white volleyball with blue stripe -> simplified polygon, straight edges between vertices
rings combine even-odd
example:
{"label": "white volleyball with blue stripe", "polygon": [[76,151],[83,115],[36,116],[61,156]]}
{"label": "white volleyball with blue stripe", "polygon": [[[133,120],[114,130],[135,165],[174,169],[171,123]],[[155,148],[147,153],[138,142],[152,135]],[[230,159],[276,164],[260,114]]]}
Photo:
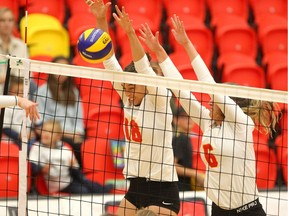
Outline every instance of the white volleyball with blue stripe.
{"label": "white volleyball with blue stripe", "polygon": [[77,43],[78,51],[81,57],[86,61],[92,63],[98,63],[102,62],[110,57],[113,51],[112,50],[112,42],[110,37],[109,34],[97,28],[92,28],[84,31],[80,36]]}

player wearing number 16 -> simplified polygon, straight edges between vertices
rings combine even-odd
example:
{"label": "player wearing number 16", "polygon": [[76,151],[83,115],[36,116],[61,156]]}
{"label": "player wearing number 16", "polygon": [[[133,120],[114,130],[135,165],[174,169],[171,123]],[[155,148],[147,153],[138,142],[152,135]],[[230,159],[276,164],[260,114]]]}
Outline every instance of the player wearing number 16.
{"label": "player wearing number 16", "polygon": [[[263,128],[265,132],[271,134],[278,119],[275,111],[277,111],[277,105],[271,102],[254,100],[245,98],[224,96],[222,95],[210,95],[211,99],[209,109],[201,105],[193,95],[187,91],[183,91],[173,90],[173,93],[178,96],[181,104],[185,110],[190,116],[194,122],[198,124],[203,132],[201,148],[200,150],[202,159],[206,165],[206,176],[204,186],[208,197],[213,201],[212,208],[212,216],[264,216],[266,215],[258,199],[258,192],[256,183],[255,156],[253,144],[253,129]],[[196,73],[198,80],[213,83],[215,82],[207,67],[189,39],[186,34],[183,22],[176,15],[171,18],[173,26],[172,32],[177,42],[185,48],[191,62],[192,66]],[[159,42],[158,38],[159,34],[153,35],[148,25],[143,25],[141,38],[146,45],[156,54],[163,73],[166,76],[182,79],[183,78]]]}

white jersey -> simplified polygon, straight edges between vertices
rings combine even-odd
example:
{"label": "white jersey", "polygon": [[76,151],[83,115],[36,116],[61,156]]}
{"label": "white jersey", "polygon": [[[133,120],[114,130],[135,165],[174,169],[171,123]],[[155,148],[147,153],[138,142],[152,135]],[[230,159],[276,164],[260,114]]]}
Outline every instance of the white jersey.
{"label": "white jersey", "polygon": [[[206,171],[205,188],[207,195],[215,204],[224,209],[234,209],[250,202],[258,198],[258,192],[256,184],[256,174],[255,155],[253,145],[253,137],[252,133],[254,129],[254,124],[251,118],[245,114],[239,106],[230,98],[226,96],[214,95],[214,100],[220,108],[224,114],[225,118],[221,126],[214,125],[209,115],[210,111],[200,104],[194,96],[190,92],[184,91],[179,92],[175,90],[174,93],[179,96],[180,102],[184,109],[199,126],[203,130],[203,135],[201,147],[201,157],[206,165]],[[215,82],[204,62],[199,55],[192,61],[192,65],[197,75],[198,79],[202,81]],[[169,58],[160,64],[164,74],[167,76],[183,79],[178,71]]]}
{"label": "white jersey", "polygon": [[[60,142],[57,143],[57,148],[50,148],[43,145],[37,142],[32,145],[29,156],[29,160],[33,163],[42,167],[50,163],[50,169],[48,174],[44,176],[46,183],[50,193],[62,191],[65,188],[72,182],[72,178],[70,174],[70,168],[72,165],[72,159],[75,158],[73,154],[72,150],[67,147]],[[76,166],[74,167],[78,168],[78,164],[73,166]]]}
{"label": "white jersey", "polygon": [[0,95],[0,108],[5,107],[12,106],[16,106],[18,103],[17,97],[16,96]]}
{"label": "white jersey", "polygon": [[[170,95],[167,89],[151,87],[147,86],[149,92],[143,99],[139,107],[130,106],[127,98],[123,92],[123,88],[120,83],[113,83],[114,87],[121,97],[124,104],[124,132],[126,137],[125,158],[125,166],[123,171],[125,178],[143,177],[155,181],[178,181],[176,170],[174,164],[174,158],[172,144],[172,128],[171,124],[172,120],[172,112],[170,106]],[[134,64],[138,73],[146,73],[156,76],[146,56]],[[111,70],[122,71],[121,67],[114,56],[104,62],[105,68]]]}

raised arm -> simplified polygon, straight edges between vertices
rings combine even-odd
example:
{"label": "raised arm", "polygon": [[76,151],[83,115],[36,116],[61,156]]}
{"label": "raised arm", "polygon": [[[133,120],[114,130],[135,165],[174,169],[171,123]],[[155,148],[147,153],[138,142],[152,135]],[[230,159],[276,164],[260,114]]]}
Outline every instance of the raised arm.
{"label": "raised arm", "polygon": [[[199,81],[203,81],[207,82],[216,83],[214,79],[206,65],[188,37],[185,31],[184,23],[180,19],[178,16],[174,15],[171,19],[173,26],[172,33],[178,43],[183,46],[191,62],[193,68],[196,74]],[[230,121],[244,123],[238,125],[245,125],[247,122],[247,118],[243,111],[238,107],[237,111],[235,108],[236,104],[231,98],[227,96],[215,95],[210,95],[213,100],[220,108],[224,114],[226,120]]]}
{"label": "raised arm", "polygon": [[97,21],[97,27],[108,33],[109,33],[109,29],[107,20],[107,16],[106,16],[109,6],[110,8],[111,2],[106,2],[108,3],[104,4],[103,0],[85,0],[87,5],[91,8],[90,9],[91,12],[95,17]]}
{"label": "raised arm", "polygon": [[[125,32],[127,34],[131,49],[132,53],[132,57],[137,73],[146,74],[153,76],[156,76],[156,74],[152,68],[149,61],[144,49],[133,27],[133,22],[130,18],[124,7],[123,6],[121,11],[116,5],[116,11],[113,15],[116,21],[121,27]],[[167,89],[161,88],[157,88],[149,86],[146,87],[151,98],[154,96],[159,96],[157,102],[157,108],[158,106],[160,110],[161,109],[161,105],[166,106],[167,102]]]}
{"label": "raised arm", "polygon": [[131,47],[133,61],[136,62],[143,58],[145,56],[145,52],[137,36],[133,27],[133,22],[130,18],[128,14],[125,10],[125,7],[123,6],[121,11],[117,5],[115,6],[116,10],[116,13],[113,13],[113,16],[115,20],[121,27],[125,32],[128,37],[129,42]]}
{"label": "raised arm", "polygon": [[[140,39],[147,45],[150,50],[156,54],[160,66],[164,75],[168,77],[176,78],[181,80],[184,79],[173,63],[164,49],[161,45],[159,41],[159,32],[156,32],[155,37],[153,34],[148,24],[144,24],[140,30],[141,34]],[[175,96],[178,97],[181,104],[185,110],[191,117],[195,122],[197,124],[203,129],[206,123],[209,123],[209,117],[208,110],[200,104],[194,96],[188,91],[181,91],[173,89],[172,90]],[[202,118],[202,121],[200,121],[200,115]],[[203,119],[207,119],[205,122]]]}
{"label": "raised arm", "polygon": [[[95,16],[96,20],[96,27],[108,33],[109,33],[109,30],[107,18],[107,13],[108,9],[111,5],[111,2],[106,2],[108,3],[104,4],[103,0],[85,0],[86,4],[88,5],[90,9],[92,14]],[[107,69],[117,71],[123,71],[117,59],[116,60],[113,44],[112,47],[112,56],[108,59],[103,62],[104,67]],[[123,94],[123,88],[121,84],[117,82],[113,82],[113,86],[114,88],[122,99],[123,100],[125,100],[125,94]]]}

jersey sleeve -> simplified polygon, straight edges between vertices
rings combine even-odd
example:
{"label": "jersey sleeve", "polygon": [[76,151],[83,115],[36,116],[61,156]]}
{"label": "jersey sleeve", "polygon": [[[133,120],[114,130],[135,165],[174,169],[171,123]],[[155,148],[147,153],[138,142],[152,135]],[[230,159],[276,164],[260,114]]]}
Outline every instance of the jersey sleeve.
{"label": "jersey sleeve", "polygon": [[[167,96],[169,96],[170,97],[166,88],[161,88],[157,87],[147,86],[147,87],[150,97],[153,101],[157,101],[157,106],[160,107],[166,106],[167,102]],[[135,62],[134,62],[137,73],[150,75],[151,76],[157,76],[153,69],[152,68],[146,54],[139,61]],[[157,100],[153,100],[156,98],[157,96]]]}
{"label": "jersey sleeve", "polygon": [[1,95],[0,98],[0,107],[3,108],[1,107],[16,106],[18,103],[18,101],[16,96],[11,96]]}
{"label": "jersey sleeve", "polygon": [[[229,96],[215,95],[210,95],[213,100],[219,107],[225,116],[225,120],[231,122],[235,122],[239,123],[235,126],[240,130],[245,130],[248,122],[248,118],[246,114],[243,111]],[[216,83],[212,76],[210,72],[200,55],[198,55],[192,62],[192,66],[195,71],[196,74],[199,81],[202,81],[212,83]]]}
{"label": "jersey sleeve", "polygon": [[[181,91],[173,89],[172,90],[172,91],[176,97],[178,97],[180,103],[186,112],[193,120],[202,130],[203,131],[204,129],[210,121],[209,112],[205,107],[200,104],[193,94],[192,95],[190,91]],[[160,66],[164,75],[168,77],[175,78],[180,80],[184,80],[182,76],[171,60],[172,59],[168,58],[160,64]]]}
{"label": "jersey sleeve", "polygon": [[[118,61],[116,58],[115,54],[113,54],[110,58],[102,62],[104,66],[106,70],[107,69],[115,71],[119,71],[119,72],[123,71],[123,70]],[[125,99],[125,94],[123,94],[123,88],[120,82],[114,82],[112,83],[114,88],[117,92],[123,101],[127,100]]]}

